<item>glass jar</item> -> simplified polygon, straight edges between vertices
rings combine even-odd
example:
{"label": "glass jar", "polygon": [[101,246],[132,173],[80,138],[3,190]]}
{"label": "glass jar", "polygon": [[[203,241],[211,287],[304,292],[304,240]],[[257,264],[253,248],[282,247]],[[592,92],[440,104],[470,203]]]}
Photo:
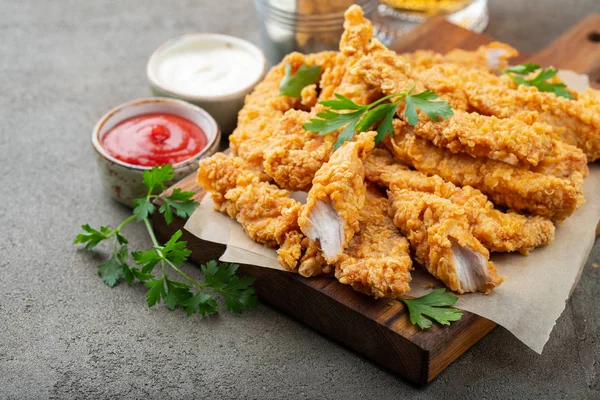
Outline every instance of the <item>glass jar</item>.
{"label": "glass jar", "polygon": [[338,50],[339,41],[343,32],[344,12],[351,4],[359,4],[363,9],[365,14],[368,18],[378,5],[378,0],[254,0],[260,24],[262,48],[271,64],[276,64],[287,54],[294,51],[305,53],[312,53],[327,50]]}

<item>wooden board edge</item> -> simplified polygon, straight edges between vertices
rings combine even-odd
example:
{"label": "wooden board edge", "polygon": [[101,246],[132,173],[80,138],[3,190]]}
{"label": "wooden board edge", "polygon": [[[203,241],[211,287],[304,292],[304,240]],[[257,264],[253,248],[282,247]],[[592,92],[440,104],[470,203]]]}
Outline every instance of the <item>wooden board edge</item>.
{"label": "wooden board edge", "polygon": [[[417,385],[425,385],[443,371],[446,367],[494,328],[497,324],[466,311],[463,318],[449,326],[436,326],[426,331],[419,330],[410,323],[405,312],[405,306],[398,301],[387,299],[372,299],[354,292],[352,288],[327,277],[307,279],[295,274],[242,264],[239,271],[256,279],[255,288],[260,299],[343,345],[383,366],[399,376]],[[224,245],[204,242],[183,229],[185,221],[176,216],[170,225],[165,225],[163,215],[156,213],[151,216],[158,241],[165,242],[176,230],[183,230],[182,240],[186,241],[192,253],[190,260],[198,264],[220,257],[225,249]],[[353,326],[365,327],[362,331],[370,333],[370,341],[365,342],[360,335],[353,335],[356,331],[345,325],[344,318],[353,320]],[[285,291],[273,292],[274,280],[287,282]],[[298,297],[313,297],[297,303],[290,296],[287,301],[282,299],[292,295]],[[310,310],[319,310],[322,314],[321,318],[311,318]],[[394,303],[389,307],[381,307],[386,302]],[[471,326],[476,326],[476,331],[471,332]],[[266,274],[270,275],[265,279],[260,279]],[[180,186],[176,184],[170,190]]]}
{"label": "wooden board edge", "polygon": [[[588,16],[574,25],[548,46],[531,56],[527,61],[534,62],[544,65],[552,65],[559,68],[569,69],[589,76],[591,86],[595,88],[600,88],[600,57],[596,56],[600,53],[600,41],[597,36],[600,35],[600,13],[595,13]],[[556,65],[557,60],[561,61]]]}

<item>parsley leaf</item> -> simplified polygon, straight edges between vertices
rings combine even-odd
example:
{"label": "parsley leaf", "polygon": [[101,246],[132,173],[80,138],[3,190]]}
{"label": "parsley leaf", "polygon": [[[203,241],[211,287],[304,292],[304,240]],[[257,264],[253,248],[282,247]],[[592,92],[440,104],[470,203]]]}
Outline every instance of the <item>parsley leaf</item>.
{"label": "parsley leaf", "polygon": [[194,192],[183,192],[180,188],[176,188],[170,196],[166,197],[158,197],[164,201],[158,212],[164,213],[166,223],[170,224],[173,219],[172,208],[179,217],[186,218],[190,216],[195,210],[199,203],[192,199]]}
{"label": "parsley leaf", "polygon": [[145,273],[149,273],[153,270],[157,263],[161,261],[161,257],[156,251],[155,249],[149,249],[145,251],[140,251],[132,252],[132,256],[137,265],[143,265],[142,272]]}
{"label": "parsley leaf", "polygon": [[149,170],[145,170],[143,173],[143,181],[150,193],[160,190],[161,191],[165,189],[165,183],[173,179],[174,175],[173,168],[171,164],[166,164],[162,166],[156,166]]}
{"label": "parsley leaf", "polygon": [[455,304],[458,298],[451,293],[442,288],[433,291],[428,294],[418,298],[410,299],[398,298],[398,300],[404,303],[407,307],[410,315],[410,319],[412,323],[417,325],[422,329],[427,329],[432,327],[432,321],[428,317],[443,325],[450,325],[451,322],[459,320],[464,313],[460,310],[449,307]]}
{"label": "parsley leaf", "polygon": [[152,307],[158,303],[161,299],[166,297],[166,293],[165,289],[164,284],[165,277],[150,281],[144,285],[150,289],[146,296],[146,300],[149,307]]}
{"label": "parsley leaf", "polygon": [[114,287],[118,280],[121,278],[123,269],[121,265],[117,261],[115,256],[104,263],[98,265],[98,274],[103,280],[106,285],[110,287]]}
{"label": "parsley leaf", "polygon": [[192,288],[188,285],[177,281],[166,279],[167,289],[167,294],[164,300],[165,303],[170,310],[174,310],[178,306],[185,307],[189,299],[193,297],[193,293],[189,290]]}
{"label": "parsley leaf", "polygon": [[558,96],[573,100],[573,94],[567,90],[567,86],[563,83],[550,83],[546,81],[556,76],[558,72],[558,70],[551,68],[542,69],[533,79],[526,79],[522,76],[532,73],[540,68],[539,64],[526,63],[503,70],[512,80],[519,84],[538,88],[539,91],[544,92],[550,92],[554,93]]}
{"label": "parsley leaf", "polygon": [[120,264],[122,269],[121,273],[126,283],[129,285],[133,284],[134,276],[130,266],[128,265],[127,261],[129,254],[127,246],[123,246],[116,252],[116,257]]}
{"label": "parsley leaf", "polygon": [[152,202],[150,198],[144,198],[142,199],[135,199],[133,202],[134,208],[133,213],[136,217],[136,220],[141,221],[145,218],[152,214],[156,209]]}
{"label": "parsley leaf", "polygon": [[417,107],[427,114],[432,120],[438,122],[443,119],[451,117],[453,113],[451,108],[446,101],[432,101],[440,97],[430,90],[426,90],[420,93],[413,95],[411,93],[413,89],[410,89],[406,97],[405,117],[410,125],[414,126],[418,123],[418,119],[416,111]]}
{"label": "parsley leaf", "polygon": [[533,63],[526,63],[511,67],[510,67],[504,70],[505,73],[511,73],[519,75],[526,75],[531,73],[535,71],[540,68],[540,65]]}
{"label": "parsley leaf", "polygon": [[[180,241],[183,232],[179,229],[163,246],[159,244],[151,224],[149,218],[157,209],[151,201],[156,198],[164,202],[157,211],[164,214],[167,223],[171,223],[175,214],[182,218],[188,218],[199,204],[193,200],[194,193],[177,188],[168,196],[155,195],[154,192],[164,190],[166,182],[174,178],[172,165],[165,165],[144,171],[143,180],[149,191],[144,198],[135,199],[133,214],[127,218],[115,229],[103,225],[98,231],[87,224],[82,226],[82,232],[75,237],[74,244],[83,243],[89,251],[93,249],[101,242],[113,237],[113,247],[111,256],[107,261],[98,265],[98,274],[107,286],[114,287],[122,278],[129,286],[137,279],[147,287],[146,302],[151,307],[163,301],[170,310],[180,307],[185,308],[189,315],[196,313],[203,315],[218,313],[217,303],[214,297],[206,292],[211,291],[224,297],[228,311],[239,312],[258,305],[257,298],[251,286],[253,279],[236,275],[238,265],[218,264],[215,260],[202,266],[206,279],[204,283],[198,283],[179,268],[188,258],[191,253],[185,241]],[[125,226],[135,220],[144,222],[152,242],[152,247],[143,251],[132,251],[131,256],[140,268],[130,266],[128,262],[130,254],[127,246],[128,242],[122,231]],[[182,277],[185,282],[169,279],[166,271],[168,267]],[[156,266],[160,266],[161,275],[155,276],[152,272]]]}
{"label": "parsley leaf", "polygon": [[187,249],[187,242],[177,240],[182,236],[182,232],[183,231],[179,230],[172,235],[172,236],[162,249],[164,259],[169,261],[176,265],[180,265],[183,264],[191,253],[191,250]]}
{"label": "parsley leaf", "polygon": [[313,66],[309,67],[304,64],[303,63],[293,76],[291,74],[292,66],[288,61],[284,68],[284,76],[280,82],[279,90],[280,94],[295,98],[300,98],[302,89],[307,86],[318,82],[321,74],[321,70],[320,66]]}
{"label": "parsley leaf", "polygon": [[208,315],[215,314],[217,311],[217,304],[215,299],[211,296],[207,294],[199,292],[192,297],[185,303],[187,315],[190,316],[197,312],[203,316]]}
{"label": "parsley leaf", "polygon": [[[347,141],[353,140],[355,133],[364,132],[378,125],[375,143],[379,144],[387,135],[393,133],[393,118],[400,103],[405,99],[406,103],[404,116],[413,127],[418,122],[417,113],[418,107],[436,122],[454,115],[451,108],[446,101],[432,101],[439,97],[429,89],[413,95],[414,86],[406,92],[389,95],[370,104],[362,106],[339,94],[335,94],[335,99],[319,102],[330,109],[317,114],[317,118],[312,119],[303,126],[304,129],[321,135],[325,135],[344,127],[340,133],[334,146],[335,151]],[[347,113],[337,113],[333,111],[352,110]],[[396,102],[388,103],[384,102],[396,98]]]}
{"label": "parsley leaf", "polygon": [[211,261],[201,267],[205,275],[205,280],[204,284],[215,292],[221,294],[225,300],[227,310],[236,313],[240,313],[246,309],[253,308],[258,305],[258,300],[252,287],[251,286],[255,279],[247,277],[241,277],[235,274],[240,265],[234,264],[217,263],[216,261]]}
{"label": "parsley leaf", "polygon": [[86,224],[81,226],[83,233],[78,234],[74,240],[73,244],[84,243],[86,244],[86,249],[91,250],[95,248],[99,243],[111,237],[112,230],[108,227],[102,226],[99,231],[91,228],[89,224]]}

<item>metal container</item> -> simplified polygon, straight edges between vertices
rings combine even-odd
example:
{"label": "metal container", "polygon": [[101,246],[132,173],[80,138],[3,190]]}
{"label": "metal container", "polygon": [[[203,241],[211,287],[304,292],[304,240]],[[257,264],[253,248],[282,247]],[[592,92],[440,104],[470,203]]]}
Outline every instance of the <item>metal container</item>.
{"label": "metal container", "polygon": [[362,7],[367,18],[375,10],[379,0],[254,0],[258,17],[261,23],[261,44],[270,64],[276,64],[287,54],[293,51],[298,51],[304,53],[312,53],[327,50],[337,50],[343,29],[344,15],[345,10],[352,4],[357,4]]}

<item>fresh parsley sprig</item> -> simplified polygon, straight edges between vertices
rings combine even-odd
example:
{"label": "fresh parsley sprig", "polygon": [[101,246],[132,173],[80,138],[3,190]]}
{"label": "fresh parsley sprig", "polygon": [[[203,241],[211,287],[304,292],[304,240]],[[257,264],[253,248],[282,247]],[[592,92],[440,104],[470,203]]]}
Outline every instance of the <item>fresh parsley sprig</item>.
{"label": "fresh parsley sprig", "polygon": [[[224,298],[227,311],[239,313],[257,305],[257,298],[252,287],[253,279],[237,275],[238,265],[211,261],[201,267],[205,277],[204,283],[196,282],[180,269],[191,253],[185,241],[181,241],[182,231],[178,230],[164,245],[159,245],[149,218],[157,210],[151,200],[160,199],[163,203],[158,209],[169,225],[173,219],[173,212],[183,218],[189,217],[198,204],[192,198],[194,193],[175,189],[168,197],[153,194],[165,190],[165,182],[174,178],[173,169],[170,164],[144,171],[143,181],[148,189],[147,196],[134,200],[134,213],[115,228],[104,226],[97,230],[86,224],[82,226],[82,232],[75,239],[74,244],[85,244],[86,250],[92,250],[101,242],[112,239],[112,253],[108,260],[98,266],[98,274],[110,288],[122,279],[130,286],[136,279],[144,283],[148,290],[146,297],[147,304],[151,307],[163,301],[171,311],[177,307],[184,308],[189,316],[195,313],[206,315],[218,313],[216,300],[213,295],[218,294]],[[152,247],[146,250],[129,252],[128,241],[122,233],[125,226],[135,220],[143,222],[152,241]],[[183,280],[172,280],[167,274],[168,268],[176,272]],[[133,260],[136,266],[130,265],[130,255]]]}
{"label": "fresh parsley sprig", "polygon": [[543,92],[551,92],[560,97],[564,97],[572,100],[573,96],[567,89],[566,85],[562,83],[550,83],[546,81],[556,76],[558,72],[558,70],[551,68],[542,69],[533,79],[526,79],[524,76],[532,73],[540,69],[540,65],[533,63],[525,63],[502,70],[506,74],[514,81],[519,84],[536,87]]}
{"label": "fresh parsley sprig", "polygon": [[290,62],[287,62],[284,68],[284,76],[280,82],[279,90],[281,95],[285,95],[290,97],[299,98],[301,97],[301,92],[303,88],[311,84],[318,82],[321,74],[321,68],[317,65],[308,67],[303,63],[293,76],[291,73],[292,68]]}
{"label": "fresh parsley sprig", "polygon": [[[335,94],[336,99],[319,102],[330,109],[317,114],[318,118],[312,119],[304,125],[304,129],[321,135],[325,135],[344,127],[338,136],[334,149],[338,148],[347,141],[351,141],[356,133],[364,132],[379,123],[375,140],[378,145],[387,135],[393,133],[393,118],[399,105],[402,101],[406,102],[404,117],[410,125],[415,126],[418,122],[417,107],[426,113],[432,120],[437,121],[453,116],[452,110],[446,101],[432,101],[440,97],[433,92],[428,90],[413,95],[414,86],[405,92],[394,94],[384,97],[368,105],[358,105],[351,100],[339,94]],[[351,111],[346,113],[337,113],[330,110],[340,110]],[[386,103],[386,101],[396,99],[391,103]]]}
{"label": "fresh parsley sprig", "polygon": [[442,288],[433,291],[421,297],[412,299],[398,298],[398,300],[402,302],[407,306],[410,316],[410,320],[414,325],[418,325],[422,329],[427,329],[432,327],[432,319],[443,325],[450,325],[451,322],[456,321],[463,317],[463,311],[449,307],[454,305],[459,298]]}

